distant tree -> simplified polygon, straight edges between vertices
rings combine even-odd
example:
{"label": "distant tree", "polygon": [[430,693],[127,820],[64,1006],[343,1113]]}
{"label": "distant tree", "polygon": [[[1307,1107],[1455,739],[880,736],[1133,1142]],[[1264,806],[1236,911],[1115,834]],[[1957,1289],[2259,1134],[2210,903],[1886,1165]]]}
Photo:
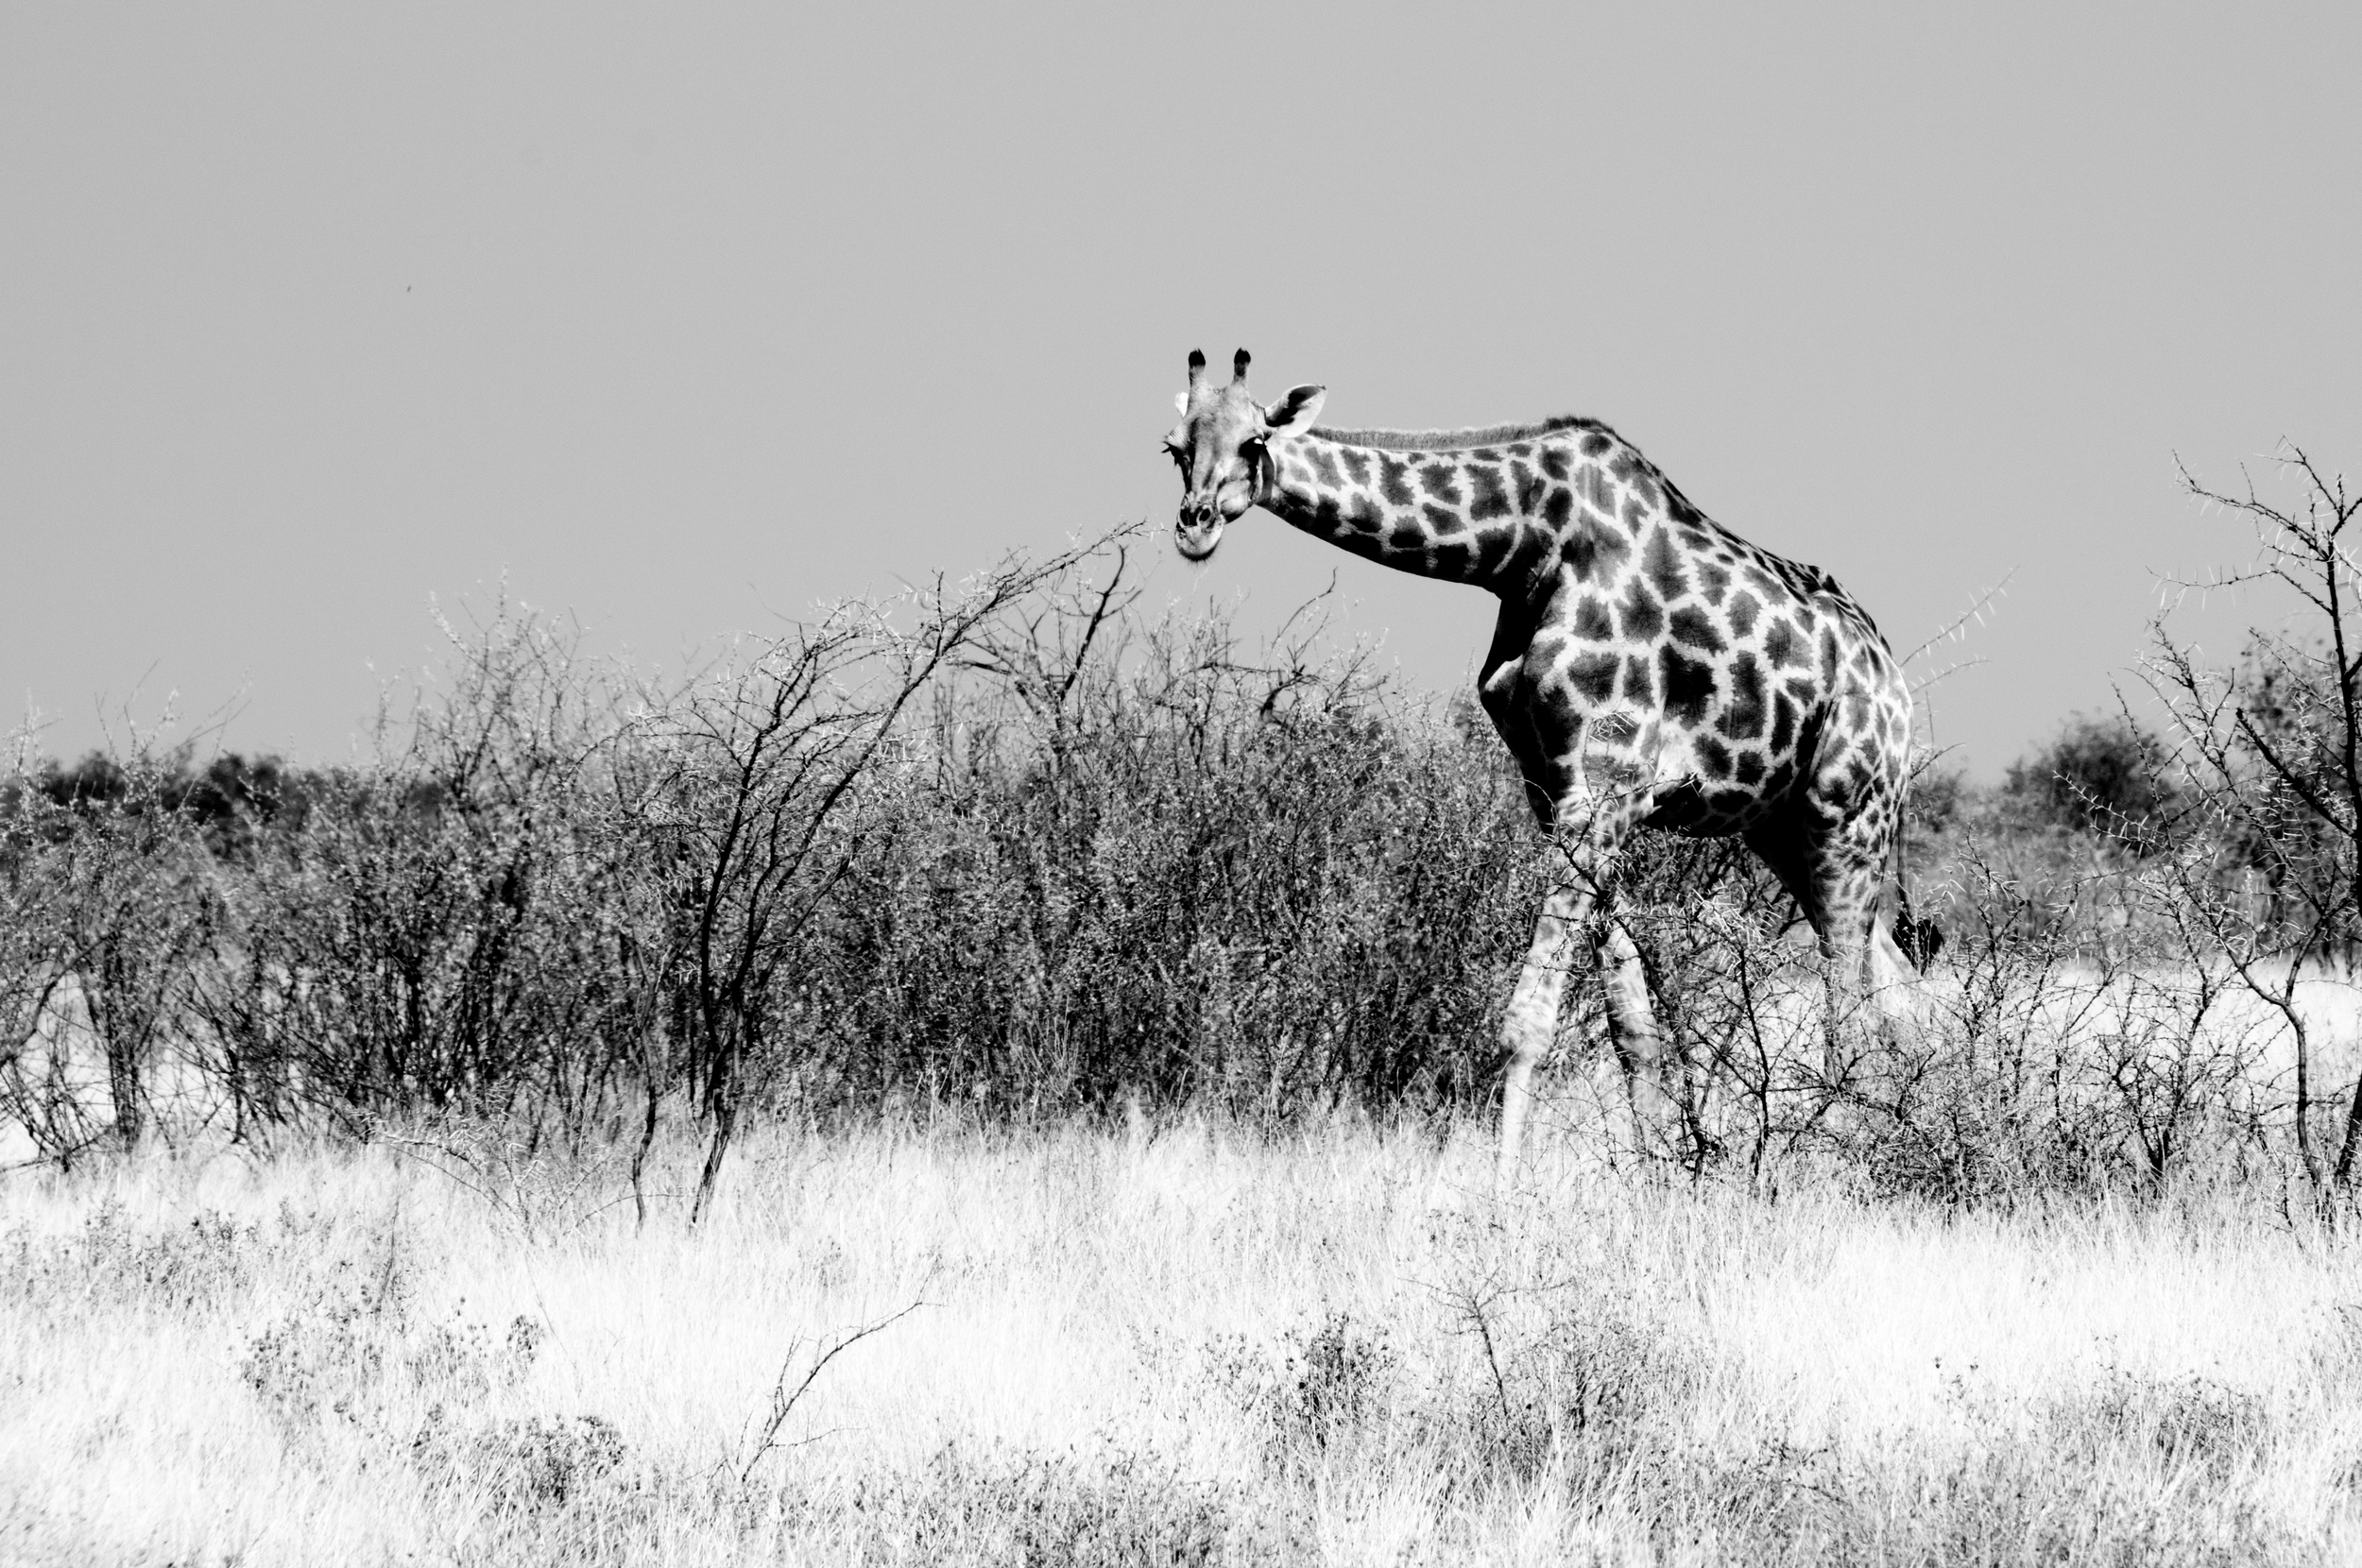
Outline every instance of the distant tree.
{"label": "distant tree", "polygon": [[224,859],[249,853],[258,838],[268,832],[300,830],[322,781],[317,775],[290,767],[274,755],[248,759],[236,752],[217,756],[201,773],[184,776],[179,783],[177,803],[200,831],[210,850]]}
{"label": "distant tree", "polygon": [[197,772],[186,747],[167,752],[139,752],[132,770],[112,754],[94,750],[70,767],[52,760],[41,765],[30,780],[33,792],[53,806],[82,813],[105,810],[137,812],[164,811],[185,818],[217,857],[248,853],[257,836],[277,827],[299,827],[321,779],[316,773],[291,768],[272,755],[249,759],[235,752],[219,755]]}
{"label": "distant tree", "polygon": [[62,807],[100,807],[121,802],[130,791],[130,779],[125,769],[105,752],[92,751],[70,768],[52,761],[43,765],[34,784],[39,793],[54,804]]}
{"label": "distant tree", "polygon": [[1957,825],[1969,807],[1976,793],[1963,769],[1932,765],[1921,769],[1912,778],[1906,805],[1912,827],[1927,833],[1943,833]]}
{"label": "distant tree", "polygon": [[2126,714],[2076,714],[2067,719],[2049,743],[2009,766],[2001,791],[2002,799],[2025,821],[2118,840],[2138,850],[2153,846],[2175,806],[2175,788],[2164,767],[2159,741]]}

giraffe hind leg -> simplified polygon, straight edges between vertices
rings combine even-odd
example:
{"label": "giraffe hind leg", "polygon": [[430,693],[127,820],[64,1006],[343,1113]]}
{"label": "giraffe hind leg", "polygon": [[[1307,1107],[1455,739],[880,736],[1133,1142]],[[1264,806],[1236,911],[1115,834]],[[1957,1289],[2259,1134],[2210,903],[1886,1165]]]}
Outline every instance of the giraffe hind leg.
{"label": "giraffe hind leg", "polygon": [[1887,846],[1866,844],[1852,837],[1834,836],[1823,845],[1815,888],[1829,914],[1823,946],[1827,955],[1833,1066],[1843,1069],[1833,1080],[1851,1100],[1891,1116],[1899,1114],[1912,1075],[1907,1070],[1921,1021],[1919,977],[1881,918]]}
{"label": "giraffe hind leg", "polygon": [[1835,1099],[1850,1092],[1859,1065],[1857,1017],[1865,956],[1872,938],[1877,888],[1874,869],[1865,880],[1840,839],[1791,814],[1749,830],[1745,842],[1774,874],[1813,929],[1823,960],[1823,1092]]}

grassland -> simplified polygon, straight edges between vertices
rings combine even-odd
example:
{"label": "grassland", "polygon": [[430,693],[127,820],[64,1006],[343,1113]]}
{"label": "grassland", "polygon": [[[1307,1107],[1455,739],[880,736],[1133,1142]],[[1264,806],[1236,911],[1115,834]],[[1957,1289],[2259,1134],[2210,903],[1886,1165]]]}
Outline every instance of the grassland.
{"label": "grassland", "polygon": [[[1965,1211],[1857,1199],[1837,1179],[1791,1182],[1777,1198],[1617,1171],[1551,1140],[1516,1193],[1491,1192],[1481,1130],[1336,1122],[1273,1141],[1215,1122],[1006,1133],[941,1125],[758,1136],[696,1231],[667,1198],[638,1229],[615,1167],[530,1159],[462,1132],[277,1158],[164,1153],[0,1185],[0,1560],[46,1563],[710,1562],[2331,1562],[2362,1556],[2362,1250],[2248,1188]],[[846,1336],[916,1307],[820,1364]],[[656,1185],[688,1185],[685,1149]]]}

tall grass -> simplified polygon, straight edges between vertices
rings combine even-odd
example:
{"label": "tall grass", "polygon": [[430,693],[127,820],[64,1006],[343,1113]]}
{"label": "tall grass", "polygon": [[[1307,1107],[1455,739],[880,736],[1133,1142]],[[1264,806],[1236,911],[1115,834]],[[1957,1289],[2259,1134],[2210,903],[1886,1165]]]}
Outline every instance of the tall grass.
{"label": "tall grass", "polygon": [[1523,1196],[1491,1196],[1484,1129],[1319,1117],[1279,1133],[1215,1116],[1024,1131],[955,1120],[751,1131],[703,1226],[680,1226],[703,1155],[691,1139],[662,1138],[649,1167],[662,1225],[634,1226],[624,1164],[517,1163],[498,1189],[420,1144],[317,1145],[265,1161],[225,1152],[23,1176],[0,1190],[0,1537],[12,1562],[2335,1562],[2362,1551],[2353,1484],[2362,1457],[2362,1285],[2350,1245],[2247,1194],[2173,1189],[2136,1202],[2095,1195],[1972,1211],[1908,1198],[1870,1204],[1825,1185],[1766,1197],[1606,1171],[1561,1145]]}

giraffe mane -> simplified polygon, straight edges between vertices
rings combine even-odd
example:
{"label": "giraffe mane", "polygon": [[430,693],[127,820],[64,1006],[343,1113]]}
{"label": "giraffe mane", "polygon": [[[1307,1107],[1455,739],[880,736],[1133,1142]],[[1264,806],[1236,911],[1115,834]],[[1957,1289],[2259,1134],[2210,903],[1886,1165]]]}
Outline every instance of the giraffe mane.
{"label": "giraffe mane", "polygon": [[1562,415],[1537,421],[1453,430],[1414,431],[1380,429],[1344,429],[1316,426],[1308,433],[1317,437],[1344,445],[1398,451],[1455,451],[1536,439],[1559,432],[1577,429],[1601,432],[1615,438],[1615,432],[1601,420],[1583,416]]}

